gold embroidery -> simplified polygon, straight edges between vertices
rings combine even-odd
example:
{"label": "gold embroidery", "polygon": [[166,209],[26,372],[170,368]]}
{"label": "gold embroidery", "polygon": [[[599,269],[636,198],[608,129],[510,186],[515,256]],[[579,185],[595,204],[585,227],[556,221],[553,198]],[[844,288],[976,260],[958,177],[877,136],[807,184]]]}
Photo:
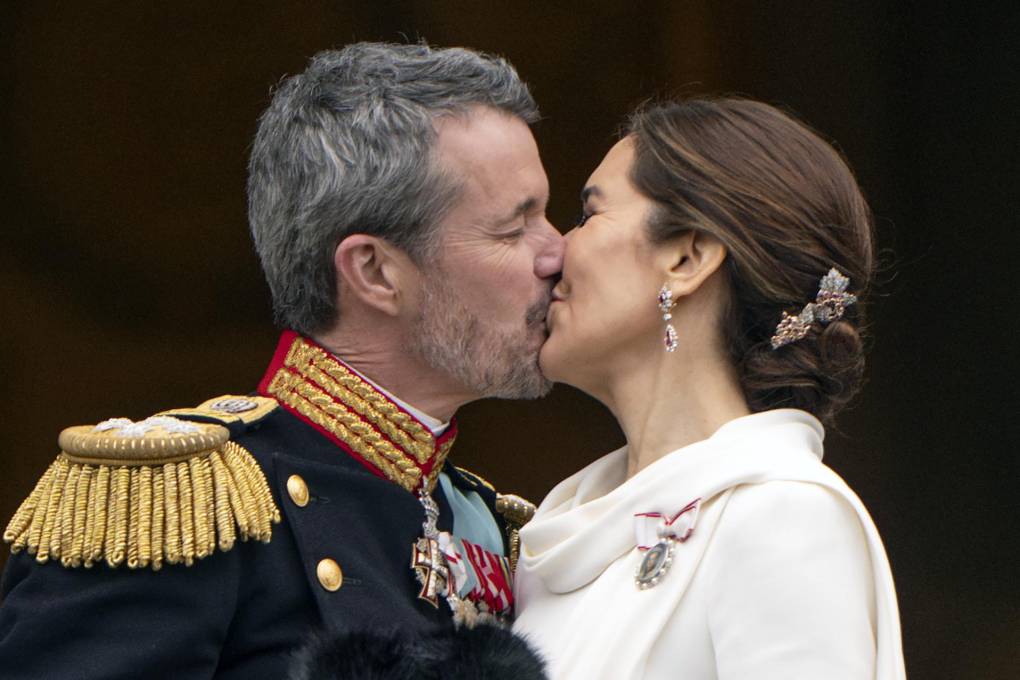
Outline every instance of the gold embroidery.
{"label": "gold embroidery", "polygon": [[300,376],[281,370],[273,377],[268,390],[272,395],[317,425],[334,434],[348,445],[357,454],[383,472],[387,478],[412,492],[418,486],[421,479],[421,471],[408,456],[397,449],[354,413],[332,399],[329,394],[318,390]]}
{"label": "gold embroidery", "polygon": [[406,414],[373,387],[320,349],[297,339],[289,352],[284,365],[292,367],[317,383],[328,393],[338,398],[352,411],[375,425],[398,445],[414,454],[419,463],[425,463],[434,453],[435,441],[431,431]]}
{"label": "gold embroidery", "polygon": [[219,425],[200,424],[200,430],[169,437],[167,433],[119,438],[86,425],[63,431],[60,440],[65,449],[49,467],[13,517],[2,536],[14,552],[26,551],[42,563],[56,558],[66,567],[91,566],[103,559],[111,567],[160,569],[164,563],[192,563],[219,550],[230,550],[240,529],[241,538],[269,542],[273,525],[281,520],[263,471],[245,448],[227,440],[227,431]]}
{"label": "gold embroidery", "polygon": [[436,439],[428,428],[403,411],[383,394],[324,350],[297,336],[288,348],[281,367],[269,379],[264,391],[285,406],[342,441],[353,453],[378,470],[387,478],[412,492],[422,487],[431,492],[454,441],[452,436],[437,447]]}
{"label": "gold embroidery", "polygon": [[436,461],[428,475],[427,479],[426,488],[430,493],[434,488],[439,475],[443,467],[443,462],[448,455],[454,443],[454,439],[450,438],[441,445],[436,454]]}

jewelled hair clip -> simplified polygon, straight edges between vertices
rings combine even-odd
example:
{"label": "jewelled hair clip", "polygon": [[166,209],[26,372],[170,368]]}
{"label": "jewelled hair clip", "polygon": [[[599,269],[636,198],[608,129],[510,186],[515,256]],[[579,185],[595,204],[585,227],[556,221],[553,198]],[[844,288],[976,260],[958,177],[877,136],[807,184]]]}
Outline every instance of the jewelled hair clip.
{"label": "jewelled hair clip", "polygon": [[798,314],[792,315],[784,311],[770,343],[773,350],[805,337],[812,323],[817,321],[824,325],[843,317],[846,307],[856,303],[857,299],[855,295],[846,292],[850,282],[848,278],[832,267],[827,274],[821,278],[818,292],[815,301],[806,305]]}

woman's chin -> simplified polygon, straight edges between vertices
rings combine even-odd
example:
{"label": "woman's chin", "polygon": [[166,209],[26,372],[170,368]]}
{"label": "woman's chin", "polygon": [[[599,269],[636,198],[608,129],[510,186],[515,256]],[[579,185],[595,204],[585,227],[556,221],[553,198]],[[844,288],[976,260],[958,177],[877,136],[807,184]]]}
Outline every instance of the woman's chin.
{"label": "woman's chin", "polygon": [[572,384],[571,377],[573,372],[571,366],[577,358],[575,353],[569,350],[554,331],[542,346],[538,359],[541,372],[548,379],[554,382]]}
{"label": "woman's chin", "polygon": [[542,346],[539,352],[538,359],[539,367],[542,374],[549,380],[556,382],[560,382],[559,373],[560,363],[558,354],[555,349],[550,347],[555,343],[551,334]]}

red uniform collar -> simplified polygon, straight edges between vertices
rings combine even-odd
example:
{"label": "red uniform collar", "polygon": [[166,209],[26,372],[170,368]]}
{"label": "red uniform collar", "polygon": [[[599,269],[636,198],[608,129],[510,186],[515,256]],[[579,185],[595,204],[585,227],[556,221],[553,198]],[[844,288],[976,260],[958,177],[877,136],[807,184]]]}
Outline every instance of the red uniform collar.
{"label": "red uniform collar", "polygon": [[423,487],[431,492],[448,453],[456,438],[457,428],[455,420],[437,439],[428,427],[398,405],[329,352],[311,340],[289,330],[282,334],[273,358],[258,388],[259,394],[277,399],[281,406],[328,438],[378,476],[388,479],[415,493]]}

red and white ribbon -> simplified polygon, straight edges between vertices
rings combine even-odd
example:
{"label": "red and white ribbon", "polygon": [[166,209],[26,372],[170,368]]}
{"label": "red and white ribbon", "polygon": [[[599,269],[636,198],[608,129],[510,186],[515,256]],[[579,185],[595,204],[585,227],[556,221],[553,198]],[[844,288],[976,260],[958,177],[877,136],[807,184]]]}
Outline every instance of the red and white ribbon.
{"label": "red and white ribbon", "polygon": [[507,558],[493,553],[467,540],[455,537],[446,532],[441,532],[438,539],[440,548],[445,555],[449,566],[451,586],[456,594],[462,599],[485,604],[488,611],[497,614],[510,613],[513,604],[512,579]]}
{"label": "red and white ribbon", "polygon": [[659,512],[644,512],[635,514],[635,535],[636,545],[640,551],[647,550],[664,539],[668,538],[682,543],[686,541],[694,531],[702,498],[697,498],[673,515]]}

